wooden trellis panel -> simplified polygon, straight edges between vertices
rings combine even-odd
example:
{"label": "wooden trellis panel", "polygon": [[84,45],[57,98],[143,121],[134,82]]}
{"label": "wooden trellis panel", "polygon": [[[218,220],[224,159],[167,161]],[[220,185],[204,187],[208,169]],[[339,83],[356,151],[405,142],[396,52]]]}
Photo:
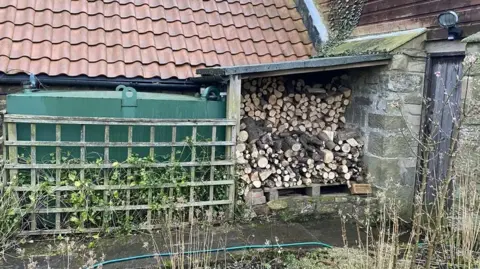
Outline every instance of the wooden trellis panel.
{"label": "wooden trellis panel", "polygon": [[[221,119],[182,120],[162,119],[81,118],[23,115],[4,115],[4,151],[7,156],[5,166],[4,183],[13,184],[13,189],[18,195],[38,191],[46,185],[54,198],[53,202],[38,208],[28,210],[24,234],[51,234],[100,231],[103,227],[84,227],[82,222],[80,229],[64,226],[65,215],[78,214],[87,209],[70,205],[67,201],[63,201],[66,193],[76,191],[80,188],[62,181],[62,172],[74,169],[78,170],[80,181],[85,180],[87,169],[99,169],[107,171],[114,169],[125,169],[127,176],[127,184],[112,184],[107,173],[102,174],[100,184],[93,184],[87,188],[93,192],[100,192],[104,202],[108,201],[112,191],[125,191],[126,195],[124,205],[92,206],[88,210],[102,214],[105,223],[106,212],[124,212],[128,218],[132,212],[140,210],[145,212],[144,221],[137,227],[148,229],[155,228],[160,225],[154,223],[154,210],[151,203],[152,197],[161,189],[169,189],[169,194],[173,195],[174,189],[180,187],[176,183],[165,183],[154,185],[135,185],[130,183],[131,174],[134,169],[139,168],[136,164],[112,161],[112,148],[126,148],[130,158],[134,148],[147,148],[151,158],[155,159],[155,150],[162,148],[171,150],[170,157],[165,161],[155,161],[141,166],[150,169],[177,166],[186,168],[190,176],[188,181],[181,184],[181,188],[188,188],[188,200],[173,204],[174,208],[185,208],[190,221],[194,221],[196,208],[211,209],[207,220],[212,220],[213,207],[224,206],[228,209],[227,216],[232,216],[234,203],[234,177],[226,173],[220,180],[215,178],[216,172],[222,167],[227,172],[233,171],[236,134],[236,121]],[[88,126],[104,126],[104,141],[89,142],[86,138],[89,131]],[[80,126],[79,141],[62,141],[64,126]],[[116,142],[111,140],[112,126],[124,126],[128,132],[128,141]],[[149,142],[137,142],[133,139],[135,126],[149,127]],[[169,127],[172,134],[172,141],[155,141],[157,127]],[[79,150],[79,161],[74,163],[65,163],[62,156],[65,148]],[[88,148],[101,148],[103,155],[100,162],[92,163],[86,160]],[[47,125],[54,126],[55,134],[54,139],[39,139],[38,132]],[[38,148],[53,148],[52,159],[48,161],[39,161]],[[191,128],[191,141],[180,140],[177,135],[178,128]],[[146,202],[132,204],[132,197],[140,190],[148,192]],[[206,141],[197,139],[198,128],[209,127],[212,135]],[[180,160],[176,159],[177,149],[183,147],[190,147],[188,160]],[[217,186],[226,188],[226,199],[215,200],[214,190]],[[200,186],[207,189],[206,199],[198,201],[194,190]],[[196,180],[196,172],[200,167],[209,169],[206,179]],[[51,216],[50,224],[39,227],[37,215]],[[29,126],[31,139],[19,139],[20,129]],[[197,155],[199,147],[208,149],[208,159],[200,160]],[[18,183],[19,174],[29,170],[30,181]],[[44,171],[53,171],[51,180],[45,184]],[[25,161],[19,152],[26,149],[30,155],[29,161]],[[226,139],[219,139],[219,128],[227,133]],[[220,147],[227,156],[217,157]]]}

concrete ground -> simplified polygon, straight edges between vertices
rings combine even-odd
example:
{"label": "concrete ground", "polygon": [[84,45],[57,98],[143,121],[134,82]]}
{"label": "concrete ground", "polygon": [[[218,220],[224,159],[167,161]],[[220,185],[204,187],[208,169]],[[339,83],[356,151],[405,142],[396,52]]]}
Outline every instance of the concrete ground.
{"label": "concrete ground", "polygon": [[[288,223],[276,221],[264,223],[254,223],[215,227],[211,232],[198,227],[191,232],[185,232],[185,242],[198,242],[193,246],[187,243],[183,244],[187,250],[211,248],[219,248],[257,244],[264,245],[267,241],[274,245],[277,239],[279,243],[309,242],[318,241],[339,247],[343,246],[341,223],[339,217],[326,217],[322,219],[308,220],[301,223]],[[114,238],[103,238],[98,241],[92,251],[97,258],[103,255],[108,260],[161,252],[178,251],[179,246],[169,242],[168,234],[157,232],[144,233]],[[66,249],[60,242],[65,240],[51,239],[49,240],[33,241],[24,245],[25,257],[33,257],[37,264],[37,268],[50,268],[54,269],[75,268],[81,268],[89,257],[82,257],[77,260],[68,259],[66,255],[56,254],[59,248]],[[132,262],[120,263],[103,267],[108,269],[115,268],[148,268],[156,264],[155,259],[145,259]],[[7,256],[7,260],[0,264],[0,268],[10,269],[25,268],[29,262],[27,258],[16,258],[16,253],[11,256]],[[346,228],[349,240],[353,245],[357,236],[356,228],[352,225],[347,225]],[[70,239],[74,241],[76,250],[82,244],[87,244],[91,239],[80,236]],[[173,243],[182,240],[178,238],[172,238]],[[204,240],[205,236],[210,236],[210,240]],[[178,236],[181,232],[175,232],[174,237]],[[211,243],[203,245],[207,241]]]}

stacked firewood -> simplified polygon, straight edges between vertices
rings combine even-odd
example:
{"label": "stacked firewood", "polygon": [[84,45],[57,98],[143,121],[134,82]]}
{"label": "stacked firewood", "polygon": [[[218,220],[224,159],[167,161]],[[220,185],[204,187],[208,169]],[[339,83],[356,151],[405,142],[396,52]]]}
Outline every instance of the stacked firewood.
{"label": "stacked firewood", "polygon": [[242,180],[251,188],[272,187],[292,187],[320,183],[324,184],[339,183],[349,184],[351,180],[363,181],[361,157],[363,145],[359,131],[346,125],[344,115],[346,107],[350,102],[351,90],[339,84],[342,80],[336,77],[327,85],[318,85],[308,86],[302,79],[286,81],[282,78],[265,78],[248,80],[242,84],[241,123],[236,154]]}

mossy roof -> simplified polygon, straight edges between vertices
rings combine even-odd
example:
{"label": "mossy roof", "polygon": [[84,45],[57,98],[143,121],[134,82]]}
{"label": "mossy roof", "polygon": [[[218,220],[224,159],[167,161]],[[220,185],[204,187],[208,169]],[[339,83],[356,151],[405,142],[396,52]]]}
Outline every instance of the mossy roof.
{"label": "mossy roof", "polygon": [[377,53],[387,53],[392,51],[398,48],[426,32],[426,29],[422,28],[419,29],[397,32],[386,34],[375,35],[362,37],[346,40],[341,43],[328,52],[329,56],[348,55],[355,55]]}
{"label": "mossy roof", "polygon": [[478,32],[474,34],[469,36],[466,38],[462,40],[462,42],[467,43],[473,43],[480,42],[480,32]]}

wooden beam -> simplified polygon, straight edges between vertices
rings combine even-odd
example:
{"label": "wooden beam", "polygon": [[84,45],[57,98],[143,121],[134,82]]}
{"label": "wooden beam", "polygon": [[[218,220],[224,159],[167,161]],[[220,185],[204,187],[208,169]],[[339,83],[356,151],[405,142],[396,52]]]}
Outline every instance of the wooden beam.
{"label": "wooden beam", "polygon": [[[11,145],[13,146],[8,146],[8,150],[9,162],[10,165],[14,165],[18,164],[18,149],[16,145]],[[17,140],[17,125],[14,123],[9,123],[7,127],[8,136],[7,137],[7,141],[10,142],[16,142]],[[9,173],[9,178],[10,182],[15,182],[15,184],[17,184],[18,176],[18,170],[16,169],[11,169]]]}
{"label": "wooden beam", "polygon": [[[231,75],[229,81],[227,90],[226,109],[226,116],[228,120],[233,120],[237,123],[233,126],[227,126],[226,135],[226,141],[236,142],[236,133],[239,129],[241,116],[240,112],[241,96],[241,79],[240,75]],[[231,203],[229,207],[229,211],[228,216],[233,219],[234,218],[235,194],[235,184],[232,184],[229,188],[229,200]],[[231,161],[235,162],[235,157],[236,145],[231,147],[227,147],[226,153]],[[234,166],[228,167],[228,174],[233,177],[235,171]]]}
{"label": "wooden beam", "polygon": [[89,117],[70,117],[48,116],[30,115],[8,114],[4,116],[4,123],[25,123],[30,124],[34,123],[41,124],[56,124],[99,125],[103,125],[108,124],[109,126],[116,125],[129,126],[127,125],[144,126],[150,126],[154,125],[165,126],[229,126],[233,125],[233,122],[228,120],[222,119],[161,119],[135,118],[134,119],[128,118]]}
{"label": "wooden beam", "polygon": [[266,72],[259,73],[247,74],[242,75],[242,79],[248,79],[262,77],[284,76],[287,75],[299,74],[319,72],[329,71],[336,70],[349,69],[374,66],[387,65],[390,63],[390,60],[385,60],[381,61],[378,61],[359,63],[341,65],[324,67],[320,67],[300,69],[283,70]]}
{"label": "wooden beam", "polygon": [[237,131],[239,126],[241,116],[240,115],[241,92],[241,79],[239,75],[231,75],[229,81],[227,92],[227,114],[226,112],[227,119],[236,121]]}

